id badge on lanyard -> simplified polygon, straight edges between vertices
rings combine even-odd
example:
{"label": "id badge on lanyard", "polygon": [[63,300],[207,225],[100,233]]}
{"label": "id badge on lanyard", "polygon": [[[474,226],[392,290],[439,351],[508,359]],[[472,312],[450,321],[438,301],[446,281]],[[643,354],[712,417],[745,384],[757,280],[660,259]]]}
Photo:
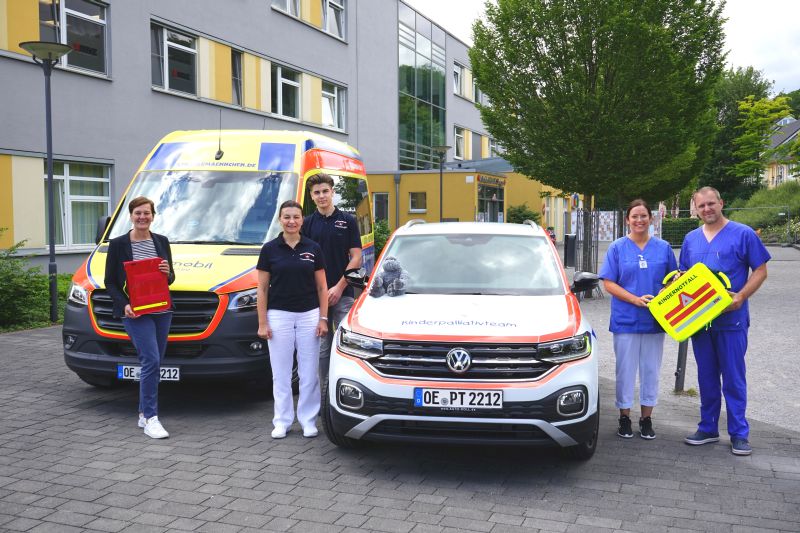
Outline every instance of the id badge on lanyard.
{"label": "id badge on lanyard", "polygon": [[640,269],[644,269],[648,268],[647,265],[647,263],[643,255],[640,254],[638,255],[639,259],[639,267]]}

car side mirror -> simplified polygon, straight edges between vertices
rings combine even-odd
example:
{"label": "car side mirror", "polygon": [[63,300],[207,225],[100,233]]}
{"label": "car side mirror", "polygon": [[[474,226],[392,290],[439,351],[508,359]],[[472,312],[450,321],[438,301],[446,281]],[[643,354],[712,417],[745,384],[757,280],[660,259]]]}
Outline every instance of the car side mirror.
{"label": "car side mirror", "polygon": [[96,228],[96,232],[95,243],[98,244],[101,242],[103,236],[107,229],[111,219],[111,217],[107,216],[102,216],[98,218]]}
{"label": "car side mirror", "polygon": [[344,276],[347,284],[352,287],[359,289],[364,289],[368,283],[369,277],[367,276],[366,269],[362,267],[345,270]]}
{"label": "car side mirror", "polygon": [[599,284],[599,277],[596,273],[580,271],[575,273],[573,280],[573,283],[569,289],[574,293],[592,292]]}

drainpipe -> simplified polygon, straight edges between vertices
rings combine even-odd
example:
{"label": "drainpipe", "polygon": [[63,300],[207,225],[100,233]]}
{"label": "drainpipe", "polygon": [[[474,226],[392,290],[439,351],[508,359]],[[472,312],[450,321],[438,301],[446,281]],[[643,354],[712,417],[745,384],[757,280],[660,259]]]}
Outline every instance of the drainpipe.
{"label": "drainpipe", "polygon": [[399,189],[401,178],[401,174],[399,173],[394,174],[395,194],[395,225],[394,229],[397,229],[399,226],[399,204],[400,206],[399,197]]}

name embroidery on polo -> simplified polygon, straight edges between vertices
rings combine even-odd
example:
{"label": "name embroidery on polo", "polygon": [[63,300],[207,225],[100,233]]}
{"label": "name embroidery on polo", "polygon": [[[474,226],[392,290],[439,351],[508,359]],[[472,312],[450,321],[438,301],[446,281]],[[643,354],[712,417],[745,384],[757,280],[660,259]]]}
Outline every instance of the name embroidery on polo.
{"label": "name embroidery on polo", "polygon": [[337,220],[334,222],[334,226],[338,229],[345,229],[349,226],[347,226],[347,222],[344,220]]}
{"label": "name embroidery on polo", "polygon": [[315,260],[315,256],[313,253],[309,252],[304,252],[298,255],[300,260],[314,262]]}

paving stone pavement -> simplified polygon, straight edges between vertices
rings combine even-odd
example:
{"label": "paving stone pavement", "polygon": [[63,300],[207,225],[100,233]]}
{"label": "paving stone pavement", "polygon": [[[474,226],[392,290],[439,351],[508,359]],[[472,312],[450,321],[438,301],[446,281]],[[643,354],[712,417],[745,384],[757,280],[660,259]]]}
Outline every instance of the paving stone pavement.
{"label": "paving stone pavement", "polygon": [[[266,394],[236,386],[167,384],[161,387],[161,417],[172,438],[161,441],[150,440],[136,426],[136,386],[100,391],[84,384],[64,366],[58,327],[0,335],[0,531],[59,532],[84,531],[184,531],[237,532],[258,531],[505,532],[524,531],[565,532],[800,531],[800,432],[751,419],[754,455],[735,458],[724,435],[720,444],[689,448],[681,440],[696,423],[698,399],[663,394],[657,410],[656,441],[617,438],[612,381],[603,371],[601,435],[597,453],[590,462],[570,462],[551,450],[468,447],[379,446],[350,451],[338,449],[323,437],[304,439],[296,425],[284,441],[269,438],[272,402]],[[603,304],[586,302],[587,314],[594,316]]]}

